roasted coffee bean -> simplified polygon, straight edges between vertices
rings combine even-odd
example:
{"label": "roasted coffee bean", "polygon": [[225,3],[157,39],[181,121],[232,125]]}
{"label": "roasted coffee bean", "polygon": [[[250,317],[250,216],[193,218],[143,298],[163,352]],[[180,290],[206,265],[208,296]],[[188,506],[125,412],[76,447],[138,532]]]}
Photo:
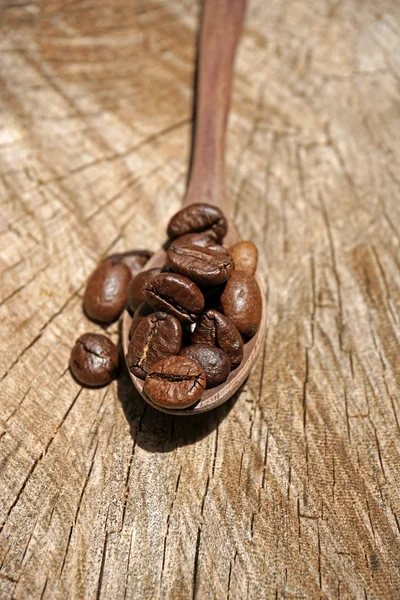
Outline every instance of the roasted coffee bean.
{"label": "roasted coffee bean", "polygon": [[153,365],[149,371],[144,384],[144,391],[149,398],[156,404],[163,407],[171,409],[182,409],[193,405],[199,400],[206,385],[206,377],[204,372],[198,363],[188,358],[180,356],[172,356],[164,359]]}
{"label": "roasted coffee bean", "polygon": [[89,278],[84,295],[83,302],[84,309],[88,317],[96,321],[109,323],[117,319],[121,313],[126,303],[128,285],[131,279],[131,272],[128,266],[122,263],[114,265],[112,262],[108,261],[100,265]]}
{"label": "roasted coffee bean", "polygon": [[156,310],[161,310],[170,313],[183,323],[192,324],[198,319],[204,308],[204,298],[200,290],[196,284],[186,277],[182,275],[173,273],[161,273],[153,278],[146,287],[146,301]]}
{"label": "roasted coffee bean", "polygon": [[155,363],[168,356],[177,355],[182,347],[182,328],[180,322],[173,316],[164,312],[156,312],[144,318],[142,322],[137,327],[130,341],[128,349],[127,358],[128,367],[133,374],[144,379],[150,367]]}
{"label": "roasted coffee bean", "polygon": [[147,302],[143,302],[136,310],[133,315],[129,332],[129,340],[132,337],[136,329],[143,319],[148,316],[154,312],[153,310]]}
{"label": "roasted coffee bean", "polygon": [[241,363],[243,356],[243,342],[240,334],[238,330],[231,320],[216,310],[208,310],[202,316],[198,322],[192,336],[192,344],[210,344],[219,347],[228,357],[231,362],[232,368],[236,368]]}
{"label": "roasted coffee bean", "polygon": [[79,383],[88,386],[103,386],[109,383],[116,377],[118,370],[118,350],[114,343],[106,336],[99,334],[87,333],[80,336],[77,340],[71,352],[69,365],[72,373]]}
{"label": "roasted coffee bean", "polygon": [[226,381],[231,369],[231,363],[227,355],[220,349],[215,346],[204,344],[195,344],[182,349],[179,355],[189,358],[195,361],[201,366],[205,373],[206,377],[206,387],[211,388],[219,385]]}
{"label": "roasted coffee bean", "polygon": [[219,241],[226,235],[227,229],[227,222],[221,210],[215,206],[201,203],[195,203],[184,208],[174,215],[170,220],[167,231],[169,238],[173,239],[188,233],[201,232],[205,232],[210,235],[215,239]]}
{"label": "roasted coffee bean", "polygon": [[147,285],[152,278],[156,275],[160,273],[160,268],[154,268],[147,270],[141,272],[132,279],[128,287],[127,294],[127,305],[131,312],[133,312],[146,300],[145,291]]}
{"label": "roasted coffee bean", "polygon": [[173,241],[174,245],[195,245],[201,247],[206,247],[212,244],[215,244],[215,239],[212,235],[205,233],[189,233],[184,235],[177,238]]}
{"label": "roasted coffee bean", "polygon": [[257,330],[261,320],[262,302],[261,293],[258,285],[253,275],[244,271],[234,270],[225,287],[224,291],[221,296],[221,303],[223,312],[234,324],[242,335],[249,337],[253,336]]}
{"label": "roasted coffee bean", "polygon": [[177,246],[172,244],[167,253],[166,265],[171,267],[177,272],[188,277],[200,286],[214,286],[224,283],[229,277],[233,270],[233,262],[231,257],[222,253],[192,245],[184,246]]}
{"label": "roasted coffee bean", "polygon": [[257,266],[258,258],[258,251],[256,246],[252,242],[248,241],[241,241],[234,245],[229,250],[232,256],[234,263],[234,268],[237,270],[241,270],[254,274],[256,270]]}
{"label": "roasted coffee bean", "polygon": [[124,263],[130,268],[133,278],[141,271],[152,255],[153,253],[147,250],[133,250],[128,252],[120,253],[116,253],[109,256],[105,258],[103,262],[110,261],[114,264]]}

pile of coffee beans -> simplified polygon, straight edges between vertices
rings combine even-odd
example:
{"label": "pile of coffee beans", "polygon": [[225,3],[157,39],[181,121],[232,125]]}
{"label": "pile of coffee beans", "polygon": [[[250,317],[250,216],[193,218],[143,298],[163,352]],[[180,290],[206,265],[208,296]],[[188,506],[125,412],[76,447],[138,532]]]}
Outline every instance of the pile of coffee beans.
{"label": "pile of coffee beans", "polygon": [[129,283],[127,305],[132,315],[127,363],[132,375],[145,380],[144,391],[155,404],[167,408],[185,408],[198,402],[204,390],[223,384],[232,370],[239,366],[243,358],[244,345],[256,332],[260,323],[262,304],[261,293],[254,275],[258,259],[257,248],[250,242],[240,242],[228,249],[223,246],[223,239],[227,231],[227,220],[219,208],[205,204],[193,204],[183,209],[171,218],[167,231],[169,238],[164,268],[144,270]]}
{"label": "pile of coffee beans", "polygon": [[[88,280],[83,300],[84,311],[89,318],[99,323],[110,323],[116,320],[126,306],[132,317],[127,358],[128,368],[133,375],[144,380],[144,391],[153,402],[162,407],[184,409],[198,402],[204,390],[223,384],[232,370],[239,366],[243,358],[244,345],[256,332],[260,324],[262,305],[261,293],[254,275],[258,259],[257,248],[250,241],[242,241],[229,248],[223,247],[223,240],[227,232],[227,220],[218,207],[198,203],[186,207],[173,216],[168,226],[168,242],[165,265],[161,268],[142,270],[152,253],[145,251],[135,251],[110,256],[98,267]],[[118,353],[114,344],[104,335],[86,333],[78,339],[71,353],[70,368],[76,379],[84,385],[95,386],[108,384],[116,374],[118,367]]]}

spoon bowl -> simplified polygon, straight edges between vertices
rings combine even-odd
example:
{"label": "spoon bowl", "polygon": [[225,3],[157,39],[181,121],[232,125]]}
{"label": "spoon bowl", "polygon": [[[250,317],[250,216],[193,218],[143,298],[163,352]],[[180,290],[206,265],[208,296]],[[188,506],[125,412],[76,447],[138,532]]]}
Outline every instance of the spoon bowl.
{"label": "spoon bowl", "polygon": [[[136,389],[148,404],[161,411],[169,414],[173,414],[181,416],[199,414],[213,409],[227,401],[237,391],[248,376],[256,360],[261,348],[265,337],[266,315],[266,294],[259,277],[255,276],[261,291],[262,301],[262,313],[260,325],[256,333],[244,346],[243,360],[237,368],[231,371],[226,381],[222,384],[213,388],[204,391],[198,403],[192,407],[185,409],[168,409],[155,404],[145,393],[143,389],[145,381],[135,376],[130,372],[130,377]],[[129,340],[129,334],[132,318],[128,310],[125,310],[122,322],[122,343],[125,358],[128,352]],[[165,263],[165,258],[166,254],[164,250],[159,250],[147,263],[144,270],[152,268],[161,268]]]}

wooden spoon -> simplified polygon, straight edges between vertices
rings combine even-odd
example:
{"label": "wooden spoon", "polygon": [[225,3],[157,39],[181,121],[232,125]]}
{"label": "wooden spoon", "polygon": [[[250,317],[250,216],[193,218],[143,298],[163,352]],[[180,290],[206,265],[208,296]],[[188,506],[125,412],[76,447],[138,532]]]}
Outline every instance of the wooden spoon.
{"label": "wooden spoon", "polygon": [[[233,224],[231,206],[226,197],[225,188],[225,145],[227,121],[229,108],[234,56],[242,27],[247,0],[204,0],[198,66],[197,97],[197,113],[192,167],[187,191],[183,206],[198,202],[202,202],[219,206],[228,219],[229,227],[224,243],[228,246],[238,241],[239,237]],[[200,400],[195,406],[182,410],[168,409],[158,406],[149,399],[143,391],[144,381],[130,374],[132,380],[137,390],[150,405],[166,413],[181,415],[197,414],[211,410],[228,400],[239,388],[248,376],[260,350],[265,335],[266,313],[265,293],[258,277],[257,280],[262,292],[262,316],[258,332],[244,347],[244,354],[242,364],[231,372],[227,380],[219,386],[204,391]],[[124,356],[128,349],[131,318],[129,312],[125,311],[123,319],[122,333]],[[162,267],[165,263],[165,250],[160,250],[150,259],[144,268]]]}

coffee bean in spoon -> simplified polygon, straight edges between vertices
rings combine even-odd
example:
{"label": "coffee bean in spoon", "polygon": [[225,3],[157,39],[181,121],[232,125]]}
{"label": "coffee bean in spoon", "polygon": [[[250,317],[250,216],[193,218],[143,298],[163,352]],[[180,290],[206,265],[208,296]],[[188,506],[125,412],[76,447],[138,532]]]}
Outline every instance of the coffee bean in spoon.
{"label": "coffee bean in spoon", "polygon": [[196,284],[185,276],[174,273],[161,273],[153,278],[146,287],[145,293],[147,302],[157,311],[165,311],[176,317],[181,323],[192,324],[199,318],[204,309],[204,298],[202,292]]}
{"label": "coffee bean in spoon", "polygon": [[205,373],[206,377],[206,388],[211,388],[219,385],[226,381],[231,369],[231,363],[228,357],[221,349],[211,345],[205,344],[195,344],[182,349],[179,355],[189,358],[197,362],[201,366]]}
{"label": "coffee bean in spoon", "polygon": [[184,246],[177,246],[172,244],[167,253],[166,265],[173,268],[177,272],[188,277],[200,286],[214,286],[222,284],[229,278],[233,268],[233,263],[231,255],[192,245]]}
{"label": "coffee bean in spoon", "polygon": [[133,250],[126,252],[113,254],[106,257],[103,262],[110,261],[114,264],[124,263],[130,268],[133,278],[141,271],[153,254],[151,251],[145,250]]}
{"label": "coffee bean in spoon", "polygon": [[131,279],[131,272],[128,266],[122,263],[114,264],[110,261],[106,261],[97,267],[88,280],[84,294],[83,303],[84,310],[88,317],[96,321],[106,323],[110,323],[117,319],[121,313],[126,303],[128,285]]}
{"label": "coffee bean in spoon", "polygon": [[174,355],[178,354],[182,346],[182,328],[180,322],[173,316],[164,312],[156,312],[143,319],[134,332],[129,344],[127,356],[127,362],[129,370],[136,376],[144,379],[150,367],[155,363],[168,356]]}
{"label": "coffee bean in spoon", "polygon": [[256,271],[258,260],[258,250],[256,246],[250,241],[240,241],[229,249],[233,259],[235,269],[245,271],[253,275]]}
{"label": "coffee bean in spoon", "polygon": [[213,237],[216,241],[221,241],[227,232],[227,221],[221,210],[215,206],[202,203],[194,203],[182,209],[172,217],[169,223],[167,231],[169,238],[173,239],[189,233],[205,232]]}
{"label": "coffee bean in spoon", "polygon": [[207,344],[216,346],[222,350],[228,357],[231,363],[232,368],[236,368],[241,362],[243,358],[243,340],[238,330],[231,320],[216,310],[210,309],[205,312],[197,323],[192,335],[192,344]]}
{"label": "coffee bean in spoon", "polygon": [[183,409],[193,405],[198,402],[206,386],[206,376],[200,365],[196,362],[188,358],[181,356],[172,356],[164,359],[153,365],[148,372],[143,388],[146,395],[156,404],[162,407],[172,409]]}
{"label": "coffee bean in spoon", "polygon": [[157,268],[153,268],[141,272],[134,277],[130,282],[127,291],[127,305],[131,312],[133,312],[146,300],[145,291],[147,285],[150,281],[155,275],[159,274],[161,269]]}
{"label": "coffee bean in spoon", "polygon": [[143,319],[148,316],[154,312],[153,310],[147,302],[143,302],[136,310],[133,315],[129,332],[129,340],[132,337],[136,329]]}
{"label": "coffee bean in spoon", "polygon": [[222,313],[231,320],[243,336],[252,337],[256,332],[261,321],[262,303],[261,293],[258,285],[253,275],[247,272],[238,270],[234,270],[226,285],[221,297]]}
{"label": "coffee bean in spoon", "polygon": [[87,333],[80,336],[77,340],[71,352],[69,364],[72,373],[78,382],[86,386],[94,387],[107,385],[116,377],[118,370],[118,366],[119,360],[117,347],[109,338],[101,334]]}

